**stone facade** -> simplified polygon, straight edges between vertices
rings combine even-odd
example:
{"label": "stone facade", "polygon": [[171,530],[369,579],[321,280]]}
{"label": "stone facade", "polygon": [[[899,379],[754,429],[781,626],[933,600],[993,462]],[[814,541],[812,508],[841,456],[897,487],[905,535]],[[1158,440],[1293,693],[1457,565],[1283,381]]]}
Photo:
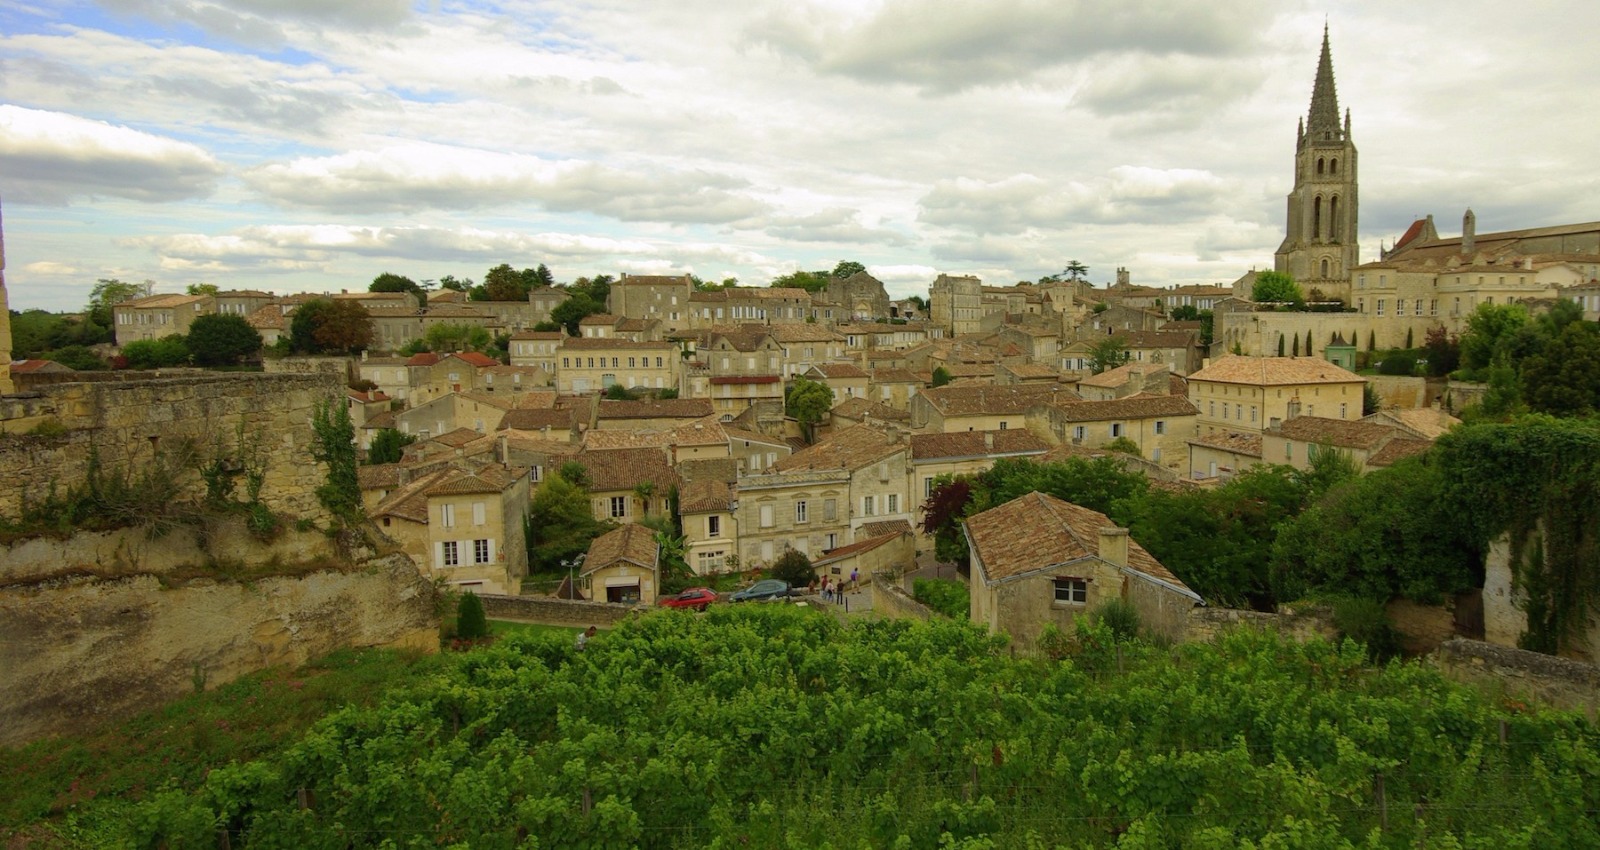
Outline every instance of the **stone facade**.
{"label": "stone facade", "polygon": [[1594,665],[1527,651],[1457,638],[1443,644],[1434,658],[1438,668],[1449,678],[1483,687],[1499,696],[1513,696],[1536,701],[1556,708],[1583,712],[1592,723],[1600,718],[1600,669]]}
{"label": "stone facade", "polygon": [[1347,292],[1350,273],[1358,263],[1358,240],[1357,153],[1350,132],[1349,112],[1340,120],[1328,35],[1326,27],[1307,120],[1297,131],[1294,186],[1287,200],[1287,235],[1275,254],[1275,269],[1293,277],[1305,290],[1320,289],[1329,297],[1343,296]]}

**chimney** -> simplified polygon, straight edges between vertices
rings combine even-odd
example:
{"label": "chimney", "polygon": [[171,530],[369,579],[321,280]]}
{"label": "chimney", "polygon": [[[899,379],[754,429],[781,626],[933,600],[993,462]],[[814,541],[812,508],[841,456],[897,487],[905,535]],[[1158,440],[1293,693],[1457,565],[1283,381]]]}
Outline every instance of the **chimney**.
{"label": "chimney", "polygon": [[1098,553],[1099,558],[1113,565],[1123,567],[1128,566],[1129,546],[1129,533],[1127,529],[1113,526],[1099,528]]}
{"label": "chimney", "polygon": [[1470,207],[1464,214],[1461,246],[1463,255],[1472,255],[1475,250],[1475,216]]}
{"label": "chimney", "polygon": [[497,441],[498,459],[500,463],[509,465],[508,444],[508,435],[501,433]]}
{"label": "chimney", "polygon": [[397,471],[397,486],[402,487],[409,483],[410,471],[406,466],[400,466]]}

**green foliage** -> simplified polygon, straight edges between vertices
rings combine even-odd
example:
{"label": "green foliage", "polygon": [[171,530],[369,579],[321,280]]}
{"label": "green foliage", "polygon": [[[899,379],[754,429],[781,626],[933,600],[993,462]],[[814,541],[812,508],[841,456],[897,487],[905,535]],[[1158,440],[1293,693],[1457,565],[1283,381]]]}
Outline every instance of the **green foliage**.
{"label": "green foliage", "polygon": [[147,280],[141,284],[129,283],[114,279],[99,279],[91,291],[86,311],[88,320],[99,326],[110,330],[113,326],[113,308],[116,304],[150,295],[154,288],[154,281]]}
{"label": "green foliage", "polygon": [[1208,347],[1214,343],[1214,313],[1210,310],[1201,310],[1199,317],[1201,324],[1200,343],[1204,346]]}
{"label": "green foliage", "polygon": [[409,292],[415,295],[425,304],[426,300],[426,292],[424,288],[411,278],[387,272],[383,272],[376,276],[369,286],[369,292]]}
{"label": "green foliage", "polygon": [[470,351],[492,354],[496,352],[495,340],[484,327],[474,325],[447,323],[430,325],[425,336],[426,350],[434,352],[444,353]]}
{"label": "green foliage", "polygon": [[1467,318],[1465,332],[1458,338],[1463,367],[1470,370],[1478,370],[1488,368],[1498,355],[1504,353],[1518,332],[1528,321],[1527,309],[1520,304],[1500,305],[1480,303]]}
{"label": "green foliage", "polygon": [[1109,304],[1103,300],[1099,302],[1096,302],[1091,311],[1096,314],[1102,313],[1109,309]]}
{"label": "green foliage", "polygon": [[604,398],[611,400],[620,400],[622,401],[633,400],[638,397],[626,387],[619,383],[609,386],[603,394]]}
{"label": "green foliage", "polygon": [[1546,331],[1549,335],[1537,351],[1526,356],[1520,363],[1521,382],[1528,407],[1534,411],[1560,416],[1589,416],[1600,412],[1600,323],[1570,320],[1559,329]]}
{"label": "green foliage", "polygon": [[345,526],[354,526],[364,519],[360,487],[357,472],[357,456],[354,441],[354,430],[347,406],[339,400],[331,399],[318,403],[313,411],[312,424],[314,434],[312,446],[312,458],[328,467],[324,483],[315,490],[321,504]]}
{"label": "green foliage", "polygon": [[1257,302],[1288,303],[1298,309],[1304,305],[1304,294],[1299,285],[1289,274],[1272,271],[1257,272],[1251,294],[1251,300]]}
{"label": "green foliage", "polygon": [[1092,616],[1095,625],[1102,627],[1109,631],[1117,642],[1134,640],[1140,636],[1141,619],[1138,611],[1131,602],[1119,597],[1108,600],[1095,609]]}
{"label": "green foliage", "polygon": [[289,336],[290,346],[294,352],[304,354],[355,354],[371,345],[374,334],[370,316],[364,307],[355,300],[320,298],[304,302],[291,315]]}
{"label": "green foliage", "polygon": [[568,479],[565,465],[561,474],[547,477],[533,492],[525,525],[530,572],[556,573],[562,571],[561,562],[570,560],[586,551],[593,539],[609,527],[594,519],[587,490]]}
{"label": "green foliage", "polygon": [[1369,416],[1380,411],[1381,407],[1381,399],[1372,383],[1368,382],[1363,384],[1363,416]]}
{"label": "green foliage", "polygon": [[403,448],[416,442],[417,437],[391,428],[377,430],[373,436],[368,448],[367,463],[373,465],[399,462],[403,458]]}
{"label": "green foliage", "polygon": [[79,530],[106,530],[144,526],[154,538],[179,526],[196,522],[203,511],[188,495],[201,464],[201,454],[193,441],[179,438],[157,447],[150,457],[127,467],[111,468],[102,463],[97,452],[91,446],[84,480],[62,489],[53,481],[41,483],[43,492],[27,491],[18,516],[0,518],[0,533],[14,537],[29,537],[41,534],[70,534]]}
{"label": "green foliage", "polygon": [[814,427],[833,406],[833,392],[827,385],[798,375],[785,389],[785,413],[796,420],[806,433],[808,440],[812,438]]}
{"label": "green foliage", "polygon": [[1131,358],[1126,339],[1120,335],[1113,335],[1092,343],[1090,347],[1090,365],[1092,373],[1099,374],[1127,363]]}
{"label": "green foliage", "polygon": [[767,571],[770,577],[788,582],[791,587],[804,588],[817,580],[817,574],[809,558],[797,550],[789,548],[780,555]]}
{"label": "green foliage", "polygon": [[45,352],[41,355],[41,359],[50,360],[72,369],[80,371],[102,371],[109,368],[109,363],[91,349],[82,345],[72,345]]}
{"label": "green foliage", "polygon": [[489,628],[482,600],[475,593],[468,591],[461,596],[458,603],[456,622],[456,637],[466,640],[476,640],[489,636]]}
{"label": "green foliage", "polygon": [[1369,655],[1373,660],[1381,662],[1399,656],[1401,650],[1399,634],[1389,619],[1383,601],[1364,597],[1340,596],[1333,599],[1332,606],[1333,623],[1341,638],[1357,641],[1366,647]]}
{"label": "green foliage", "polygon": [[258,353],[262,346],[262,336],[243,316],[227,314],[208,314],[194,318],[186,339],[187,347],[196,364],[202,366],[225,366],[237,364],[244,357]]}
{"label": "green foliage", "polygon": [[1104,450],[1132,455],[1136,457],[1142,457],[1142,453],[1138,445],[1131,439],[1126,436],[1119,436],[1103,446]]}
{"label": "green foliage", "polygon": [[89,346],[115,341],[109,324],[99,324],[91,314],[73,315],[53,314],[38,309],[11,313],[12,351],[14,359],[49,359],[65,363],[55,354],[65,350],[88,350]]}
{"label": "green foliage", "polygon": [[1443,327],[1439,326],[1429,330],[1425,336],[1423,350],[1426,357],[1428,374],[1433,377],[1442,377],[1448,375],[1458,367],[1461,357],[1459,338],[1451,334]]}
{"label": "green foliage", "polygon": [[835,267],[831,273],[832,277],[840,279],[847,278],[855,274],[866,272],[866,267],[861,263],[854,261],[840,261]]}
{"label": "green foliage", "polygon": [[560,303],[551,312],[551,321],[562,327],[569,336],[579,336],[579,324],[584,317],[604,312],[604,302],[595,300],[583,294],[575,294]]}
{"label": "green foliage", "polygon": [[189,364],[190,353],[184,336],[173,335],[154,339],[133,341],[122,347],[121,353],[129,368],[138,369],[149,369],[175,367]]}
{"label": "green foliage", "polygon": [[969,618],[970,608],[970,592],[966,583],[956,579],[935,579],[915,578],[913,582],[913,597],[916,601],[949,618],[964,621]]}
{"label": "green foliage", "polygon": [[954,379],[951,373],[945,366],[939,366],[932,371],[931,386],[934,388],[942,387],[950,383]]}
{"label": "green foliage", "polygon": [[1389,352],[1378,364],[1377,370],[1381,375],[1398,376],[1407,376],[1414,375],[1417,370],[1417,356],[1415,352],[1403,350]]}
{"label": "green foliage", "polygon": [[1169,310],[1169,319],[1176,321],[1195,321],[1199,320],[1201,311],[1196,307],[1192,305],[1180,305]]}
{"label": "green foliage", "polygon": [[[567,636],[512,635],[493,646],[444,658],[447,670],[390,693],[381,706],[343,709],[314,725],[298,744],[253,762],[229,765],[126,810],[116,843],[213,846],[219,825],[256,846],[346,846],[357,836],[424,836],[431,846],[554,847],[1162,847],[1589,846],[1599,842],[1600,768],[1595,728],[1569,715],[1531,711],[1511,716],[1420,665],[1369,666],[1357,644],[1293,643],[1249,630],[1167,652],[1116,640],[1108,628],[1080,625],[1070,661],[1016,658],[976,627],[947,621],[841,624],[835,618],[784,606],[715,606],[702,618],[659,613],[625,621],[579,654]],[[1385,815],[1371,792],[1379,774],[1386,779]],[[298,788],[314,789],[312,805],[299,807]]]}
{"label": "green foliage", "polygon": [[810,293],[823,291],[834,276],[830,272],[823,270],[817,271],[798,271],[772,279],[769,286],[773,288],[796,288],[803,289]]}

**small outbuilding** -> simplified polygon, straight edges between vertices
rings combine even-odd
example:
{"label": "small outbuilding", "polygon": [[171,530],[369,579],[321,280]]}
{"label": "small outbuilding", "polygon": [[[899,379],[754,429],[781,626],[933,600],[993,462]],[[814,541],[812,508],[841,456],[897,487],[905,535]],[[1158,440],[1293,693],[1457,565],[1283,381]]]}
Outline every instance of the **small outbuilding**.
{"label": "small outbuilding", "polygon": [[659,549],[653,531],[645,526],[629,523],[596,538],[591,544],[584,561],[581,577],[587,582],[592,600],[618,603],[651,605],[655,603],[660,588]]}

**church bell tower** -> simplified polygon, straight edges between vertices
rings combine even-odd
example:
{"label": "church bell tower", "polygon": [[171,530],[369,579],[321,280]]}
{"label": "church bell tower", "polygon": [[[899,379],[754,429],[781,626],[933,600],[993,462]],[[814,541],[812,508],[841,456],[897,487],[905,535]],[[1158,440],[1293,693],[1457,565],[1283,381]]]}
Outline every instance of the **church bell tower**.
{"label": "church bell tower", "polygon": [[1334,78],[1328,32],[1326,25],[1308,116],[1297,129],[1294,186],[1287,199],[1286,237],[1275,254],[1275,270],[1290,274],[1309,296],[1312,289],[1320,290],[1324,298],[1349,298],[1350,271],[1358,264],[1358,235],[1357,152],[1351,137],[1350,115],[1346,109],[1341,123]]}

